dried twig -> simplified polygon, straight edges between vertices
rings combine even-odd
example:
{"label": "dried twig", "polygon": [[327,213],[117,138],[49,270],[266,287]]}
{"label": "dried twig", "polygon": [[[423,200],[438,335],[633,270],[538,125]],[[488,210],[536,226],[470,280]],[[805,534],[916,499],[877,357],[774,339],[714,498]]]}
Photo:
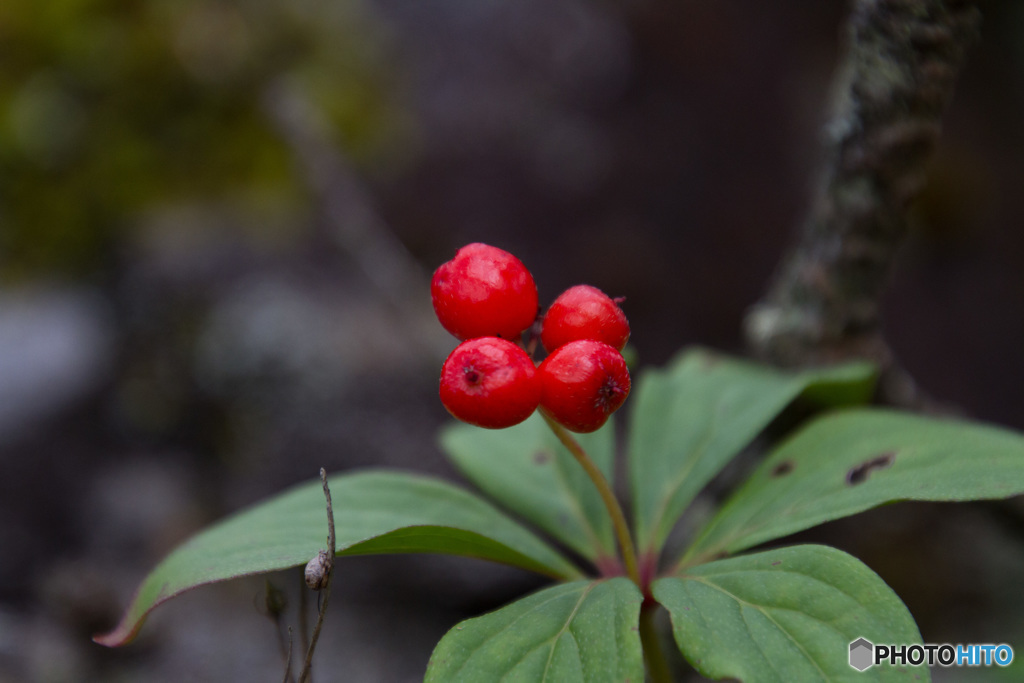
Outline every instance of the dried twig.
{"label": "dried twig", "polygon": [[335,139],[327,118],[306,90],[296,81],[283,76],[271,82],[263,94],[262,102],[264,111],[292,152],[298,170],[311,191],[319,210],[317,249],[337,249],[347,254],[381,295],[401,315],[406,328],[414,330],[411,336],[439,355],[450,352],[449,339],[437,324],[431,308],[420,305],[424,300],[410,297],[410,293],[425,291],[429,284],[429,274],[408,250],[378,210],[371,193]]}
{"label": "dried twig", "polygon": [[977,37],[981,14],[974,0],[853,0],[845,58],[836,79],[834,113],[827,128],[826,165],[799,240],[782,265],[763,300],[750,312],[745,323],[748,342],[758,356],[783,365],[804,365],[853,358],[870,358],[883,365],[883,391],[900,403],[914,403],[918,393],[909,377],[898,369],[880,333],[880,300],[896,250],[907,233],[906,209],[925,182],[925,166],[939,137],[941,116],[949,102],[967,50]]}
{"label": "dried twig", "polygon": [[292,675],[292,665],[293,647],[292,628],[288,627],[288,641],[286,661],[285,672],[283,683],[289,683],[293,680]]}
{"label": "dried twig", "polygon": [[[306,574],[306,583],[321,591],[322,599],[319,607],[317,620],[314,627],[302,670],[299,677],[299,683],[307,683],[311,676],[312,658],[320,635],[328,605],[336,550],[336,543],[334,517],[332,502],[325,469],[321,468],[320,472],[326,503],[328,522],[328,550],[322,551],[307,565]],[[311,578],[311,566],[314,570]]]}
{"label": "dried twig", "polygon": [[403,305],[408,293],[427,280],[427,275],[378,212],[367,190],[346,158],[334,142],[328,121],[300,85],[282,77],[270,84],[263,97],[264,109],[293,153],[299,168],[318,201],[325,220],[322,226],[328,230],[323,236],[327,242],[349,253],[375,286],[395,303]]}
{"label": "dried twig", "polygon": [[299,639],[298,639],[300,651],[304,651],[308,649],[309,641],[309,618],[308,614],[309,599],[304,576],[300,578],[299,593],[298,617],[299,629]]}

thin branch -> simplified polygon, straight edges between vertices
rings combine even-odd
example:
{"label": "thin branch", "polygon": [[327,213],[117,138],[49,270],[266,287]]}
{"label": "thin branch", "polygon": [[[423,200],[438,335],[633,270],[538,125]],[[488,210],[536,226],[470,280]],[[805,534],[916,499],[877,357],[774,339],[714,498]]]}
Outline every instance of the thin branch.
{"label": "thin branch", "polygon": [[430,275],[409,251],[379,211],[371,193],[336,140],[326,116],[303,86],[294,79],[283,76],[270,83],[263,93],[262,104],[265,113],[291,151],[297,170],[309,188],[319,210],[317,248],[336,249],[348,255],[380,294],[402,316],[404,325],[413,330],[412,337],[438,354],[446,355],[450,350],[448,337],[437,324],[430,307],[420,305],[425,299],[410,298],[410,294],[427,290]]}
{"label": "thin branch", "polygon": [[293,680],[291,668],[292,668],[293,645],[292,628],[288,627],[288,641],[287,654],[285,666],[285,675],[282,683],[289,683]]}
{"label": "thin branch", "polygon": [[320,472],[326,503],[326,509],[328,520],[328,545],[330,553],[330,567],[332,569],[336,552],[336,547],[335,524],[331,494],[329,488],[325,469],[321,468]]}
{"label": "thin branch", "polygon": [[[322,571],[321,579],[316,581],[317,587],[321,590],[322,600],[319,607],[317,620],[314,627],[302,670],[299,677],[299,683],[306,683],[310,680],[313,655],[322,629],[328,605],[336,551],[335,525],[332,501],[325,470],[321,468],[320,472],[326,504],[326,508],[328,520],[328,550],[320,552],[310,564],[316,563]],[[307,583],[309,583],[309,573],[307,564]]]}
{"label": "thin branch", "polygon": [[[826,129],[826,163],[799,240],[782,265],[763,300],[751,310],[745,322],[748,342],[757,355],[781,365],[804,365],[857,357],[870,358],[899,373],[880,332],[880,301],[896,251],[907,234],[906,208],[925,183],[925,168],[940,133],[940,119],[951,98],[969,46],[976,40],[981,17],[975,0],[854,0],[848,25],[847,48],[835,82],[834,113]],[[909,377],[895,377],[892,388],[912,400],[915,389]]]}
{"label": "thin branch", "polygon": [[398,238],[377,210],[368,191],[337,144],[325,116],[301,86],[293,80],[283,77],[272,82],[265,91],[263,99],[264,110],[292,151],[298,167],[319,204],[325,220],[323,224],[325,241],[351,255],[367,277],[378,289],[395,303],[402,305],[411,291],[427,280],[427,274]]}
{"label": "thin branch", "polygon": [[308,611],[309,600],[304,577],[301,577],[299,589],[299,603],[298,610],[299,632],[299,645],[300,651],[307,651],[309,643],[309,618]]}

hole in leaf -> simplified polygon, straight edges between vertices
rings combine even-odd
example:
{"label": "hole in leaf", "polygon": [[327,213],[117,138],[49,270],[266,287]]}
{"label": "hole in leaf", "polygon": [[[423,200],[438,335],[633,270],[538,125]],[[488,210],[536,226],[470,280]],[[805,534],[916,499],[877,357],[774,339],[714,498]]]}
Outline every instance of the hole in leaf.
{"label": "hole in leaf", "polygon": [[780,477],[788,474],[792,472],[795,466],[794,462],[787,460],[779,463],[772,469],[771,474],[772,477]]}
{"label": "hole in leaf", "polygon": [[896,452],[887,452],[866,461],[850,469],[847,473],[846,480],[849,485],[856,485],[865,482],[872,472],[890,467],[894,463]]}

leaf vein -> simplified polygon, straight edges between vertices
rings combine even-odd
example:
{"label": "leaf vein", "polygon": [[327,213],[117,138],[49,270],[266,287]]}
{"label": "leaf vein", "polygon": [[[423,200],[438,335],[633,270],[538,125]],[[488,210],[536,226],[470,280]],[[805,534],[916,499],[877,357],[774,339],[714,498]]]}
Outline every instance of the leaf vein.
{"label": "leaf vein", "polygon": [[[820,665],[791,633],[776,621],[768,612],[768,608],[748,602],[723,587],[708,580],[703,577],[689,577],[692,579],[718,590],[740,604],[750,607],[764,615],[781,633],[785,635],[813,666],[819,673],[824,681],[828,679],[827,675]],[[753,638],[751,639],[764,657],[764,652]],[[750,632],[749,623],[741,610],[744,622],[748,627],[748,632]],[[771,667],[775,670],[770,658],[767,658]],[[827,623],[820,619],[811,617],[822,623]]]}

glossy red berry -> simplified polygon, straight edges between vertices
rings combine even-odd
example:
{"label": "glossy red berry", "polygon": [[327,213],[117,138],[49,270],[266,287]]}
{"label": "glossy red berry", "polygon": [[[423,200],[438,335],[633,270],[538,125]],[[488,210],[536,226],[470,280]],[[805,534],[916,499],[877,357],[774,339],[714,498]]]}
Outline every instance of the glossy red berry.
{"label": "glossy red berry", "polygon": [[611,414],[621,406],[629,394],[631,383],[626,363],[618,351],[604,342],[589,340],[577,340],[561,346],[548,356],[538,368],[542,387],[541,410],[551,418],[571,431],[584,433],[595,431],[603,425]]}
{"label": "glossy red berry", "polygon": [[473,243],[459,249],[454,258],[440,266],[434,273],[431,286],[433,306],[442,326],[456,337],[463,340],[491,336],[512,340],[518,339],[522,332],[532,325],[538,312],[538,293],[533,277],[519,259],[506,251],[481,243]]}
{"label": "glossy red berry", "polygon": [[532,361],[523,349],[509,341],[493,337],[482,337],[463,342],[448,357],[443,366],[440,381],[440,398],[447,410],[455,417],[468,423],[487,428],[503,428],[518,424],[531,415],[538,406],[541,394],[540,379]]}
{"label": "glossy red berry", "polygon": [[541,334],[541,343],[550,352],[570,342],[583,339],[601,341],[621,351],[629,339],[630,331],[628,320],[618,304],[598,288],[587,285],[577,285],[566,290],[555,300],[544,317]]}

